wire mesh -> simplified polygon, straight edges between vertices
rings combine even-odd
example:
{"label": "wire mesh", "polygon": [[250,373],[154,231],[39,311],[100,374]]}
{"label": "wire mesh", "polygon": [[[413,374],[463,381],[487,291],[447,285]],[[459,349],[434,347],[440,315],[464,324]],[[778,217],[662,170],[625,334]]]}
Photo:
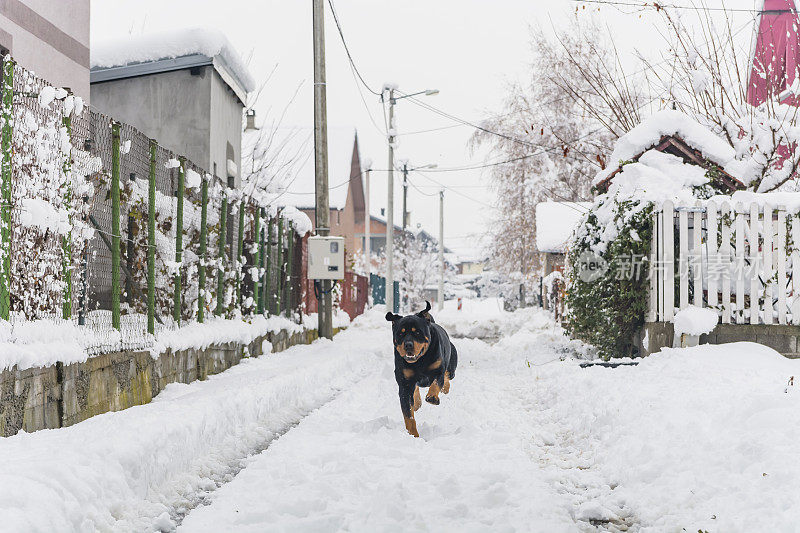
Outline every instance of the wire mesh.
{"label": "wire mesh", "polygon": [[[285,227],[279,239],[279,221],[217,176],[162,147],[155,146],[154,246],[149,241],[148,230],[152,140],[129,124],[119,123],[120,328],[112,328],[112,253],[113,241],[112,198],[113,118],[91,109],[82,110],[83,103],[15,64],[13,75],[13,112],[11,204],[11,320],[69,320],[86,329],[85,348],[90,355],[109,351],[149,349],[155,337],[147,334],[148,292],[148,254],[152,249],[155,259],[155,334],[179,326],[174,319],[176,280],[180,280],[180,321],[196,321],[200,305],[206,318],[218,314],[230,318],[257,313],[259,297],[267,314],[300,306],[302,257],[301,240]],[[176,253],[178,177],[182,167],[184,175],[182,251],[179,262]],[[205,284],[200,287],[199,268],[205,267]],[[203,258],[200,242],[205,229],[206,252]],[[205,203],[202,194],[204,181],[209,186]],[[255,221],[258,216],[260,229],[256,232]]]}

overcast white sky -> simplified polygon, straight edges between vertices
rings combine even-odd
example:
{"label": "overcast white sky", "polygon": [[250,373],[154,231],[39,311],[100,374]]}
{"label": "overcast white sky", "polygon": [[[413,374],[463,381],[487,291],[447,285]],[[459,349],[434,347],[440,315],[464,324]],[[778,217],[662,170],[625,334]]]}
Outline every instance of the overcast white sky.
{"label": "overcast white sky", "polygon": [[[478,121],[488,113],[499,112],[508,82],[524,79],[531,54],[528,44],[530,25],[568,25],[578,3],[568,0],[333,0],[351,52],[367,83],[377,90],[389,80],[408,93],[435,87],[441,94],[425,98],[430,104],[470,121]],[[208,26],[223,31],[243,56],[253,55],[249,67],[257,81],[263,81],[274,67],[278,67],[255,108],[261,117],[280,112],[300,85],[296,100],[289,108],[283,126],[302,128],[310,134],[313,123],[313,75],[311,0],[93,0],[91,25],[93,41],[185,27]],[[330,12],[326,10],[326,34],[330,160],[329,177],[331,187],[348,180],[353,131],[358,130],[362,159],[371,158],[374,168],[387,169],[387,154],[381,106],[376,97],[363,89],[364,103],[352,75]],[[491,219],[493,198],[486,171],[412,173],[409,200],[412,224],[421,223],[431,234],[438,235],[438,187],[430,177],[454,188],[445,192],[445,245],[460,253],[477,250],[480,236]],[[471,154],[466,144],[472,132],[469,127],[459,126],[432,132],[401,136],[397,159],[408,159],[412,166],[436,163],[441,168],[480,164],[484,154]],[[622,51],[638,49],[647,54],[656,54],[661,43],[653,28],[654,15],[650,12],[627,14],[610,6],[581,8],[580,17],[599,17],[609,28]],[[396,108],[399,133],[451,126],[455,123],[405,101],[399,102]],[[371,207],[376,215],[386,204],[386,174],[375,172],[372,181]],[[292,187],[295,192],[313,192],[313,162],[311,158]],[[708,0],[708,5],[752,9],[755,0]],[[400,222],[401,181],[396,173],[396,222]],[[291,198],[298,204],[313,205],[313,194],[298,194]],[[753,15],[741,14],[744,22]]]}

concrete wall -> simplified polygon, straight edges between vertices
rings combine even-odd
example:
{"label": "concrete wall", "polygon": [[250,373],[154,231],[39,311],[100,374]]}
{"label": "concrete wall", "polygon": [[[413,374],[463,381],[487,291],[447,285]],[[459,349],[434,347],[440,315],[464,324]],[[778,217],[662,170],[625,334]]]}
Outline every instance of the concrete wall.
{"label": "concrete wall", "polygon": [[[721,344],[733,342],[755,342],[769,347],[789,358],[800,358],[800,344],[797,339],[800,335],[800,327],[791,325],[776,325],[718,324],[710,334],[700,336],[700,344]],[[646,323],[635,339],[640,355],[648,355],[659,351],[664,347],[672,347],[674,340],[674,331],[672,323],[656,322],[658,323]]]}
{"label": "concrete wall", "polygon": [[134,127],[148,137],[156,139],[160,145],[180,155],[184,155],[191,161],[211,172],[210,155],[211,124],[209,114],[211,106],[211,83],[214,73],[212,66],[198,67],[194,75],[190,69],[179,70],[144,76],[94,83],[91,87],[92,104],[98,111]]}
{"label": "concrete wall", "polygon": [[241,153],[243,107],[238,98],[223,80],[217,71],[212,69],[212,75],[210,81],[210,118],[211,122],[210,137],[210,153],[207,163],[197,163],[207,167],[208,171],[212,173],[214,162],[217,166],[217,174],[224,179],[228,178],[227,167],[227,143],[231,144],[237,169],[234,179],[234,186],[238,188],[241,182]]}
{"label": "concrete wall", "polygon": [[67,365],[57,364],[49,367],[20,370],[13,368],[0,372],[0,436],[11,436],[22,430],[28,432],[70,426],[96,415],[148,403],[169,384],[174,382],[187,383],[219,373],[239,363],[243,357],[262,355],[262,347],[265,341],[271,344],[273,352],[283,351],[293,345],[310,343],[318,337],[315,329],[292,334],[285,331],[258,338],[246,347],[235,343],[212,346],[204,350],[192,349],[162,353],[156,359],[147,352],[118,352],[94,356],[84,362]]}
{"label": "concrete wall", "polygon": [[[191,161],[209,172],[213,172],[215,162],[217,166],[217,175],[226,181],[227,175],[227,147],[230,142],[237,169],[241,169],[242,131],[243,105],[213,67],[209,65],[192,69],[185,69],[94,83],[91,87],[92,104],[99,111],[115,119],[129,124],[149,137],[157,140],[160,145],[180,155],[184,155]],[[235,187],[240,185],[240,171],[236,172]]]}
{"label": "concrete wall", "polygon": [[90,95],[89,84],[90,0],[3,0],[0,4],[0,46],[7,48],[18,63],[55,86],[68,87],[88,102]]}

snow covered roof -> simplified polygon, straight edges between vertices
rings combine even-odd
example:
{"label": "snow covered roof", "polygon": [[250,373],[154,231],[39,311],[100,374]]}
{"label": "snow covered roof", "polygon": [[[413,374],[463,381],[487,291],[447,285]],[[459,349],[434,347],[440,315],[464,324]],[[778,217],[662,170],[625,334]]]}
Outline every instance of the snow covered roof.
{"label": "snow covered roof", "polygon": [[[595,176],[592,184],[599,187],[620,171],[620,163],[636,160],[645,152],[664,143],[680,150],[682,142],[691,149],[698,151],[702,157],[720,166],[731,177],[730,184],[734,189],[743,184],[736,178],[739,173],[734,170],[740,167],[739,162],[735,160],[736,152],[726,141],[684,113],[673,110],[663,110],[656,113],[618,139],[610,159],[610,165]],[[691,159],[700,159],[693,154],[685,153]],[[680,142],[676,143],[676,137]]]}
{"label": "snow covered roof", "polygon": [[213,65],[222,78],[232,89],[244,104],[247,94],[255,89],[255,83],[244,62],[223,33],[215,29],[203,28],[190,28],[166,32],[141,35],[128,35],[112,40],[93,43],[91,49],[91,82],[98,82],[182,69],[206,65]]}
{"label": "snow covered roof", "polygon": [[559,202],[549,201],[536,204],[536,241],[537,249],[541,252],[562,253],[566,251],[567,244],[582,218],[589,210],[591,203],[587,202]]}

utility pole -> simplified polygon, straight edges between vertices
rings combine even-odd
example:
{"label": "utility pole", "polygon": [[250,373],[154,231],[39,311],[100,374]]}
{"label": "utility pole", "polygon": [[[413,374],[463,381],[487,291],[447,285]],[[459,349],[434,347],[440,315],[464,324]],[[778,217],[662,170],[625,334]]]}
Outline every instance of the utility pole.
{"label": "utility pole", "polygon": [[364,253],[366,261],[366,276],[369,281],[371,277],[371,228],[370,201],[370,176],[371,168],[367,168],[365,172],[365,213],[364,218],[365,238]]}
{"label": "utility pole", "polygon": [[394,109],[395,101],[393,88],[388,89],[389,97],[389,125],[388,148],[388,192],[386,226],[386,246],[387,268],[385,289],[386,295],[385,299],[387,312],[394,312],[394,287],[393,256],[394,248],[393,244],[394,232],[393,220],[394,202],[394,185],[393,178],[395,133],[394,128]]}
{"label": "utility pole", "polygon": [[439,252],[440,274],[438,293],[438,309],[442,311],[444,303],[444,277],[445,273],[444,252],[444,232],[443,225],[444,217],[443,213],[444,207],[444,191],[443,188],[440,192],[440,206],[439,229]]}
{"label": "utility pole", "polygon": [[[324,7],[323,0],[313,0],[313,48],[314,70],[314,144],[315,166],[315,213],[316,231],[321,236],[328,236],[330,232],[330,222],[328,172],[327,133],[325,56],[324,35]],[[319,298],[318,321],[318,336],[331,339],[333,335],[332,320],[331,280],[322,280],[322,293]]]}
{"label": "utility pole", "polygon": [[407,161],[403,166],[403,204],[402,227],[404,235],[407,228],[408,222],[407,198],[408,192],[408,172]]}

